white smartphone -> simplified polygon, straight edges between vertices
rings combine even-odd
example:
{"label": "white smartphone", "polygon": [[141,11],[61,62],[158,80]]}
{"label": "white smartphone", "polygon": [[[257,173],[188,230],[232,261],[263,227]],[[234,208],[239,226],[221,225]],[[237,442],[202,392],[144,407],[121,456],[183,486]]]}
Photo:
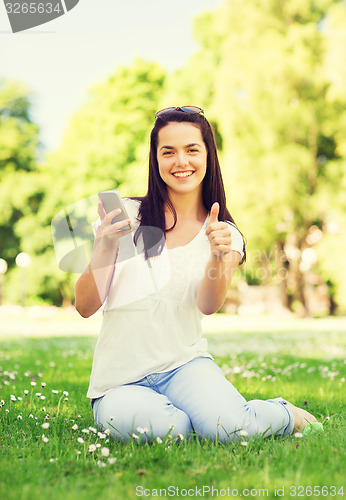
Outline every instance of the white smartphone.
{"label": "white smartphone", "polygon": [[[99,191],[98,195],[103,204],[104,209],[107,214],[111,211],[116,209],[120,209],[123,211],[113,218],[111,223],[113,224],[129,218],[122,200],[118,191],[119,190],[113,189],[115,190],[103,191]],[[124,225],[120,230],[125,230],[132,229],[132,224]]]}

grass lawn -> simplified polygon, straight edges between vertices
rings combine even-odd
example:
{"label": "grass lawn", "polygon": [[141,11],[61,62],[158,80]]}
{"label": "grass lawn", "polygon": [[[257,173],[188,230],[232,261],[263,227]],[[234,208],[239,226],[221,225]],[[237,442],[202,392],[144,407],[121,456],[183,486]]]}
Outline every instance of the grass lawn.
{"label": "grass lawn", "polygon": [[[302,437],[244,439],[248,444],[232,443],[225,444],[195,440],[174,442],[169,439],[149,445],[139,444],[135,439],[130,444],[121,444],[108,440],[108,436],[95,433],[92,412],[86,396],[96,336],[77,333],[75,324],[70,328],[71,335],[61,336],[4,335],[1,340],[0,353],[0,429],[0,498],[10,500],[128,499],[137,497],[172,496],[237,497],[241,496],[275,498],[282,496],[286,498],[316,496],[341,499],[346,492],[345,467],[345,321],[331,322],[329,327],[321,320],[297,323],[293,326],[281,320],[255,328],[256,318],[248,328],[240,328],[241,319],[236,319],[234,328],[229,328],[227,316],[215,315],[215,320],[209,320],[206,330],[210,350],[228,378],[248,400],[281,396],[313,413],[324,424],[325,433]],[[89,451],[89,445],[96,445],[95,451]]]}

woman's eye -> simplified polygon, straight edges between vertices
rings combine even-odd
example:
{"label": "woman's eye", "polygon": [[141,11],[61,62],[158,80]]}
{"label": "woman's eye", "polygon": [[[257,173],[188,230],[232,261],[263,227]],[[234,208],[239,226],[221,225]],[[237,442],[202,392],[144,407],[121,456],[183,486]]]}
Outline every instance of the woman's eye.
{"label": "woman's eye", "polygon": [[196,149],[191,149],[187,151],[191,152],[198,152],[198,150]]}
{"label": "woman's eye", "polygon": [[162,154],[164,155],[169,155],[173,153],[171,151],[167,151]]}

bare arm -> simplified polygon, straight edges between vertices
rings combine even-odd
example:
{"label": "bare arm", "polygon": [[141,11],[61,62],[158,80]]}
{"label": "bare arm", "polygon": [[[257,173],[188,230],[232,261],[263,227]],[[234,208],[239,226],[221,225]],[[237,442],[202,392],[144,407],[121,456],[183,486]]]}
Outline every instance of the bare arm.
{"label": "bare arm", "polygon": [[102,305],[107,295],[112,277],[114,272],[117,253],[117,249],[107,249],[96,236],[91,260],[87,268],[77,281],[75,287],[75,306],[80,315],[84,317],[88,317],[95,313]]}
{"label": "bare arm", "polygon": [[233,250],[219,258],[212,254],[212,255],[208,262],[204,277],[199,285],[198,291],[197,292],[196,303],[200,311],[205,315],[209,315],[214,313],[220,309],[224,302],[235,270],[240,262],[241,256],[238,252]]}
{"label": "bare arm", "polygon": [[211,256],[206,267],[205,274],[198,288],[196,298],[196,303],[199,309],[203,314],[208,315],[212,314],[220,309],[223,304],[235,270],[239,264],[242,255],[237,251],[231,249],[232,240],[230,227],[226,222],[218,221],[219,205],[216,201],[211,208],[209,222],[206,233],[210,242],[211,252]]}
{"label": "bare arm", "polygon": [[87,318],[96,312],[103,304],[107,296],[115,268],[115,263],[119,247],[119,239],[134,230],[120,230],[123,226],[128,224],[130,220],[126,220],[111,224],[112,219],[120,212],[115,210],[106,215],[103,209],[102,202],[99,201],[98,210],[101,220],[101,224],[97,230],[95,238],[93,251],[91,259],[87,268],[77,281],[75,287],[75,306],[80,315]]}

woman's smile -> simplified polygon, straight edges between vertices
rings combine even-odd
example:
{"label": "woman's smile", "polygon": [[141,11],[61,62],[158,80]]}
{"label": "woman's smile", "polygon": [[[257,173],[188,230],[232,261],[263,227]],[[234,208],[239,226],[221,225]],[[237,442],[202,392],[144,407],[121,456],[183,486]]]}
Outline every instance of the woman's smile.
{"label": "woman's smile", "polygon": [[184,180],[190,178],[194,172],[192,171],[183,171],[181,172],[173,172],[175,173],[171,174],[179,180]]}

